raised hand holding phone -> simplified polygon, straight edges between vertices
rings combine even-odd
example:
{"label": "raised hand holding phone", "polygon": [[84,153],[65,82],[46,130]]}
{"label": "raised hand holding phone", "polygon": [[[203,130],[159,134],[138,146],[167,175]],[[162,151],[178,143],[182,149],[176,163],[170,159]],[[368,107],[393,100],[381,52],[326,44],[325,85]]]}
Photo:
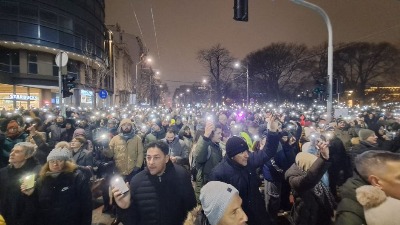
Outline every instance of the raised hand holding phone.
{"label": "raised hand holding phone", "polygon": [[316,147],[320,156],[321,157],[325,159],[325,160],[329,160],[329,143],[324,141],[320,139],[317,144]]}
{"label": "raised hand holding phone", "polygon": [[204,136],[208,138],[209,138],[212,132],[214,131],[215,127],[214,123],[211,121],[207,121],[206,123]]}
{"label": "raised hand holding phone", "polygon": [[130,200],[131,196],[129,188],[129,183],[125,183],[122,177],[118,176],[111,178],[111,184],[113,197],[115,198],[115,202],[117,203],[119,207],[125,209],[129,207],[130,205]]}

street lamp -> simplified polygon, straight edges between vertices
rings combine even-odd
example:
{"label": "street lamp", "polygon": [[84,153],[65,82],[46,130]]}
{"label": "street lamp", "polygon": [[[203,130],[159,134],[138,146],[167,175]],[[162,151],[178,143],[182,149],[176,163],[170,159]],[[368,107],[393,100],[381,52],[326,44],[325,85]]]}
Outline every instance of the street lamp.
{"label": "street lamp", "polygon": [[332,116],[332,104],[333,74],[333,47],[332,28],[331,23],[329,17],[325,11],[320,7],[316,5],[303,0],[290,0],[293,2],[297,4],[302,5],[311,9],[319,13],[323,18],[327,26],[328,32],[328,63],[327,67],[328,77],[328,93],[327,108],[327,112],[328,116],[327,121],[330,121]]}
{"label": "street lamp", "polygon": [[[242,66],[245,67],[246,71],[246,105],[248,108],[249,102],[249,74],[248,65],[246,66]],[[241,64],[240,66],[240,63],[235,63],[235,67],[238,68],[240,68]]]}

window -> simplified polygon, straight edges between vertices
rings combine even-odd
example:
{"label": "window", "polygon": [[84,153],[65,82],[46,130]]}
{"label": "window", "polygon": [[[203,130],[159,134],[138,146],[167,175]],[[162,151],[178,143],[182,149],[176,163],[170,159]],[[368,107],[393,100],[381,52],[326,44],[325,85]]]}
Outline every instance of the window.
{"label": "window", "polygon": [[9,73],[19,73],[19,54],[18,52],[14,50],[4,49],[0,49],[0,71],[6,72]]}
{"label": "window", "polygon": [[48,11],[44,10],[40,10],[40,19],[41,23],[46,24],[57,25],[57,15],[55,13]]}
{"label": "window", "polygon": [[30,52],[29,54],[28,52],[28,74],[37,74],[38,72],[37,57],[37,53]]}
{"label": "window", "polygon": [[34,22],[37,22],[38,16],[38,6],[36,5],[24,3],[25,4],[20,4],[20,9],[19,7],[20,13],[20,17],[23,18],[27,18],[37,20]]}
{"label": "window", "polygon": [[79,80],[79,64],[78,62],[73,60],[69,60],[67,66],[68,75],[72,75],[73,76],[78,80]]}

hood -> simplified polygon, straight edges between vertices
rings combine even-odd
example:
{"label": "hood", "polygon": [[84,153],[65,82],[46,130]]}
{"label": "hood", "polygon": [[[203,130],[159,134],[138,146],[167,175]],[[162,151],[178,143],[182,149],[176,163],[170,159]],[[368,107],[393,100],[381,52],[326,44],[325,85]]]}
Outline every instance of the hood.
{"label": "hood", "polygon": [[118,132],[121,133],[121,127],[123,124],[127,124],[128,123],[132,125],[132,129],[134,129],[134,124],[130,119],[126,118],[124,119],[120,122],[120,123],[118,127]]}

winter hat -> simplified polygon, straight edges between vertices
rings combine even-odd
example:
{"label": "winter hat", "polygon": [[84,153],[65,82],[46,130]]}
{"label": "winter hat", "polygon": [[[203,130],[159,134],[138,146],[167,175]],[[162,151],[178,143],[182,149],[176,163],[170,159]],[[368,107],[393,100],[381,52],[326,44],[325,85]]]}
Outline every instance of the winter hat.
{"label": "winter hat", "polygon": [[162,122],[159,120],[157,120],[153,123],[155,124],[159,127],[162,128]]}
{"label": "winter hat", "polygon": [[369,137],[374,134],[375,134],[375,132],[369,129],[360,129],[360,131],[358,133],[360,140],[360,141],[364,141]]}
{"label": "winter hat", "polygon": [[204,185],[200,192],[200,196],[199,198],[201,202],[202,207],[207,218],[211,225],[215,225],[219,222],[222,217],[232,198],[236,194],[240,194],[236,188],[229,184],[218,181],[211,181]]}
{"label": "winter hat", "polygon": [[400,207],[400,200],[389,197],[380,189],[376,187],[369,185],[365,185],[356,189],[356,196],[358,201],[364,208],[364,212],[366,221],[368,225],[394,225],[399,223],[400,219],[400,214],[397,212]]}
{"label": "winter hat", "polygon": [[54,160],[70,160],[72,157],[71,151],[66,148],[56,148],[52,150],[47,157],[47,161]]}
{"label": "winter hat", "polygon": [[296,156],[295,161],[297,166],[303,170],[305,172],[309,170],[313,164],[318,158],[318,157],[312,154],[304,152],[299,152]]}
{"label": "winter hat", "polygon": [[226,144],[226,154],[227,154],[229,158],[231,158],[238,154],[243,152],[249,150],[249,148],[246,142],[242,138],[237,136],[232,136],[234,137],[229,138]]}

